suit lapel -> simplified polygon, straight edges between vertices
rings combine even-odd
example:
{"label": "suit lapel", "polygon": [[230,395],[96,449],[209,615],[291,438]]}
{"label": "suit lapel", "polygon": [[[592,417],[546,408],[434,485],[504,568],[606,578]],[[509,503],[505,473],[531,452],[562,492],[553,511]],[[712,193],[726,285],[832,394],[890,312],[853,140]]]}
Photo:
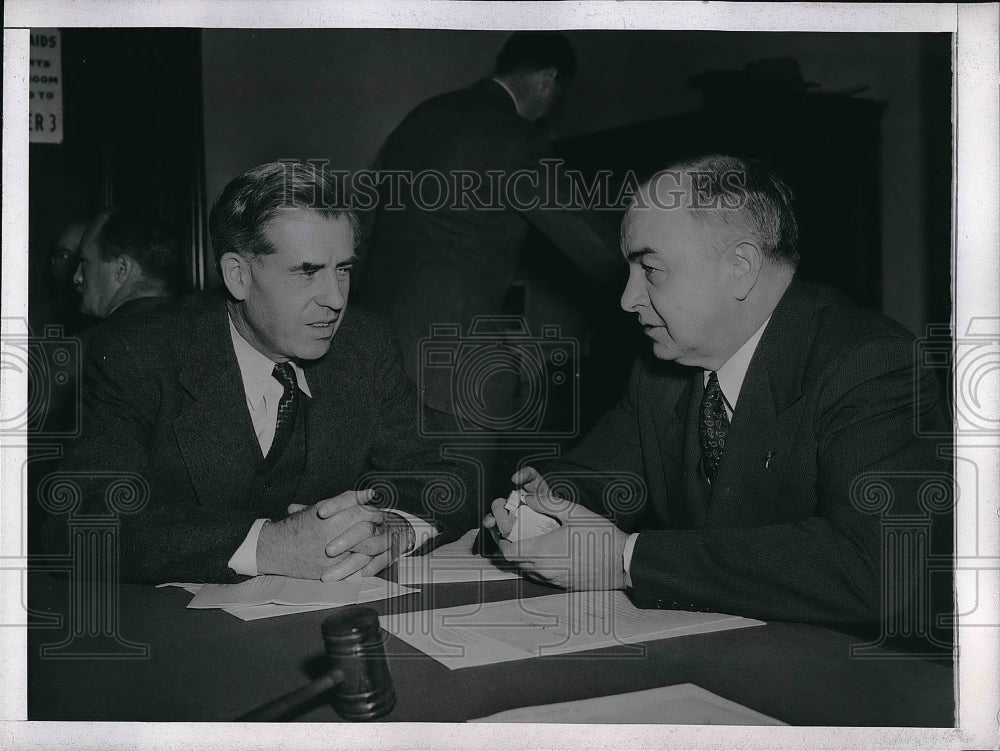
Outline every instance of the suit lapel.
{"label": "suit lapel", "polygon": [[772,503],[796,433],[796,405],[800,396],[805,357],[811,342],[811,296],[806,285],[793,281],[773,313],[749,366],[735,410],[723,457],[713,486],[707,522],[711,526],[730,526],[747,510],[748,503],[758,507]]}
{"label": "suit lapel", "polygon": [[659,504],[657,509],[662,525],[680,528],[695,528],[703,525],[707,509],[707,496],[697,469],[699,447],[697,441],[697,413],[703,387],[699,380],[701,376],[701,370],[691,370],[683,380],[677,381],[678,387],[665,395],[665,400],[654,415],[654,423],[662,461],[667,500],[665,504]]}
{"label": "suit lapel", "polygon": [[179,382],[194,399],[175,419],[173,425],[179,448],[200,502],[204,505],[243,508],[248,502],[248,479],[260,458],[260,451],[248,410],[240,373],[228,328],[228,320],[224,302],[217,298],[196,319],[192,343],[179,375]]}
{"label": "suit lapel", "polygon": [[362,353],[358,351],[353,321],[349,312],[332,342],[329,352],[321,359],[312,363],[302,363],[312,397],[308,401],[306,428],[306,461],[302,495],[319,498],[317,494],[339,493],[352,488],[365,458],[363,449],[368,443],[367,409],[364,401],[368,395],[359,384],[363,379]]}

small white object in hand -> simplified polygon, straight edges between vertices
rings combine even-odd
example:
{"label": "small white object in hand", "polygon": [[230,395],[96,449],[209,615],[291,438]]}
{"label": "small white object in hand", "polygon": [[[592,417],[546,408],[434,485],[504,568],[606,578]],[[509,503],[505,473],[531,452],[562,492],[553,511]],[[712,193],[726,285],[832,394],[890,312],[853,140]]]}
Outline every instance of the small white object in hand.
{"label": "small white object in hand", "polygon": [[510,494],[504,506],[513,518],[513,525],[511,531],[504,537],[509,541],[514,542],[539,536],[554,530],[561,526],[559,521],[536,511],[523,502],[523,491],[515,489]]}

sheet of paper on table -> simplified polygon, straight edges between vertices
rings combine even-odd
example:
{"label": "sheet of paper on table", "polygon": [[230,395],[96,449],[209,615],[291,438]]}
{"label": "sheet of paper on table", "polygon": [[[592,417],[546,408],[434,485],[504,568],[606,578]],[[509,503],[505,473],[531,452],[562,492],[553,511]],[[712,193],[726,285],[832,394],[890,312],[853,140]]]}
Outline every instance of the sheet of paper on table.
{"label": "sheet of paper on table", "polygon": [[636,609],[623,592],[572,592],[534,598],[467,605],[435,610],[392,614],[380,617],[382,628],[451,669],[457,669],[536,657],[562,654],[708,632],[763,625],[761,621],[724,614],[663,610]]}
{"label": "sheet of paper on table", "polygon": [[463,582],[493,581],[519,578],[518,572],[497,567],[491,560],[471,552],[478,530],[472,529],[455,542],[438,547],[425,556],[410,556],[400,559],[397,564],[397,583],[406,586],[414,586],[424,584],[439,584]]}
{"label": "sheet of paper on table", "polygon": [[188,604],[188,608],[208,608],[241,607],[266,604],[289,605],[338,605],[355,604],[363,583],[360,577],[356,578],[350,577],[342,581],[326,583],[320,581],[271,575],[260,575],[237,584],[205,584]]}
{"label": "sheet of paper on table", "polygon": [[739,725],[785,725],[785,723],[726,699],[693,684],[687,683],[678,685],[576,701],[513,709],[470,721],[493,723],[593,723],[660,724]]}
{"label": "sheet of paper on table", "polygon": [[[313,611],[329,609],[338,606],[329,604],[317,605],[287,605],[263,604],[244,607],[227,607],[222,610],[243,620],[247,621]],[[365,585],[354,604],[359,604],[392,598],[418,591],[375,577],[365,577],[371,580],[371,584]]]}
{"label": "sheet of paper on table", "polygon": [[259,576],[241,583],[229,585],[188,583],[171,583],[159,585],[180,587],[196,595],[187,606],[196,609],[218,608],[243,620],[251,620],[307,612],[392,598],[417,591],[380,578],[354,576],[340,582],[327,584],[317,581],[275,576]]}

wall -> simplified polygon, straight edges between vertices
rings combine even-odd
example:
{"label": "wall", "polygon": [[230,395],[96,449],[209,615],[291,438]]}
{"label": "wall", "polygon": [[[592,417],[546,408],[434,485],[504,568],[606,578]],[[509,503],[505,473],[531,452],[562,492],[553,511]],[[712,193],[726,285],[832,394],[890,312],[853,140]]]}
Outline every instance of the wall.
{"label": "wall", "polygon": [[[396,30],[207,30],[203,32],[203,59],[207,193],[211,198],[238,172],[258,162],[281,158],[320,158],[344,170],[369,166],[386,135],[415,104],[434,94],[464,86],[487,74],[506,33]],[[739,69],[754,59],[789,55],[799,59],[805,80],[832,91],[867,86],[861,95],[888,103],[883,125],[882,173],[883,305],[886,312],[920,334],[926,325],[928,232],[922,213],[925,207],[927,134],[921,118],[927,94],[921,87],[921,45],[917,35],[885,35],[729,33],[576,32],[571,35],[580,59],[578,77],[554,135],[577,135],[699,108],[700,94],[686,87],[692,75],[706,70]]]}

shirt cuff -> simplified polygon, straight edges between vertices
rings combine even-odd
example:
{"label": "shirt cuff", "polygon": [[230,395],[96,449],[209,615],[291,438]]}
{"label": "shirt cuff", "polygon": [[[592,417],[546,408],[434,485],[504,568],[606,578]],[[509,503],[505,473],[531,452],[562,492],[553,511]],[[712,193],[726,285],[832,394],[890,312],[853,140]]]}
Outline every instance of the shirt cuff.
{"label": "shirt cuff", "polygon": [[396,514],[408,522],[413,530],[415,537],[413,548],[401,557],[406,557],[418,549],[429,540],[439,534],[439,530],[431,524],[422,519],[400,510],[392,510],[390,513]]}
{"label": "shirt cuff", "polygon": [[633,587],[630,572],[630,567],[636,542],[640,533],[632,533],[627,538],[623,551],[623,562],[625,573],[625,582],[628,589]]}
{"label": "shirt cuff", "polygon": [[237,574],[248,576],[258,576],[256,552],[260,531],[267,519],[257,519],[251,527],[243,542],[228,561],[228,567]]}

